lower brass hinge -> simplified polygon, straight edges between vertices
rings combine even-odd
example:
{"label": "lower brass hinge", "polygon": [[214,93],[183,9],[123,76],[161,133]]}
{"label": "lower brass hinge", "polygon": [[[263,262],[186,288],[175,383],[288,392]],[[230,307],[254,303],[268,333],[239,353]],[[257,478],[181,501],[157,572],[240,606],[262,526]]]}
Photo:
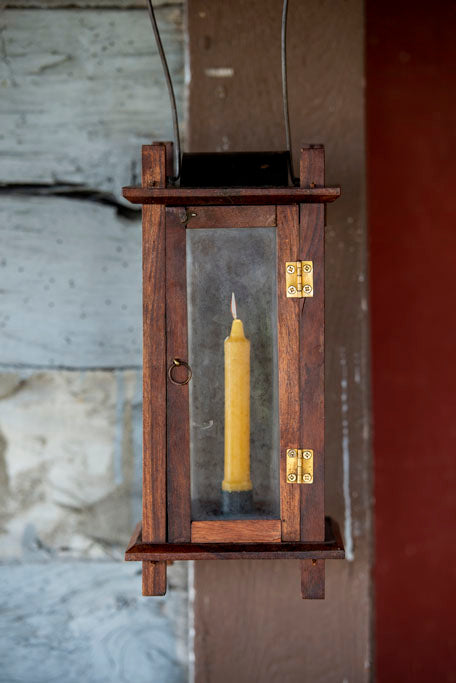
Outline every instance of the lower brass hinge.
{"label": "lower brass hinge", "polygon": [[313,297],[313,261],[297,261],[295,262],[286,262],[286,292],[287,298],[296,298]]}
{"label": "lower brass hinge", "polygon": [[310,449],[287,449],[287,483],[310,484],[313,482],[313,461],[314,451]]}

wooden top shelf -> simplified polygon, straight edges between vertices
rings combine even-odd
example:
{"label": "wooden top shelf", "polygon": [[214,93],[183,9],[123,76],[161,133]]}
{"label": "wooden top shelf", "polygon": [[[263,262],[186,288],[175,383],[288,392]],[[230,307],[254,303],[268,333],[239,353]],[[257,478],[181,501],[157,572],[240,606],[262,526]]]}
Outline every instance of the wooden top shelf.
{"label": "wooden top shelf", "polygon": [[133,204],[158,204],[174,206],[223,205],[269,205],[307,203],[326,203],[335,201],[341,194],[340,187],[310,188],[292,187],[212,188],[185,188],[175,187],[161,188],[123,187],[123,196]]}

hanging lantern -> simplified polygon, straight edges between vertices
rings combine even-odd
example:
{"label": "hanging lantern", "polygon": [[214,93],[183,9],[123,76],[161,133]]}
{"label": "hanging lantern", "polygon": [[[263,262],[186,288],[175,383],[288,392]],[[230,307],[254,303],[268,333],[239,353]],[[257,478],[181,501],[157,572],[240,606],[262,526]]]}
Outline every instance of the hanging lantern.
{"label": "hanging lantern", "polygon": [[124,187],[123,195],[131,202],[143,205],[143,285],[144,371],[143,518],[133,534],[125,559],[143,561],[143,595],[165,594],[167,560],[301,559],[302,597],[324,598],[324,560],[345,557],[338,525],[324,514],[324,204],[338,199],[341,189],[324,187],[324,147],[311,145],[301,150],[299,185],[289,184],[289,152],[251,153],[183,154],[179,188],[166,180],[171,176],[172,143],[157,143],[143,147],[142,187]]}

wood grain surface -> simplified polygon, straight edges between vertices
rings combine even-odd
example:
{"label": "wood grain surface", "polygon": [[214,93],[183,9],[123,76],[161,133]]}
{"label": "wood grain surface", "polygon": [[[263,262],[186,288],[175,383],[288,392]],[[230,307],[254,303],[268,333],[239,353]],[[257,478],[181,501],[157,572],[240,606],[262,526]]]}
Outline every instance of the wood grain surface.
{"label": "wood grain surface", "polygon": [[279,389],[280,460],[280,497],[282,528],[282,540],[287,541],[296,541],[300,539],[300,486],[287,483],[286,462],[286,451],[290,448],[299,448],[301,411],[300,400],[299,373],[299,319],[298,312],[302,301],[286,298],[286,273],[284,264],[288,261],[296,261],[299,257],[299,206],[277,207],[277,269],[278,327]]}
{"label": "wood grain surface", "polygon": [[[324,312],[325,308],[324,249],[324,205],[305,205],[301,204],[299,215],[299,252],[301,260],[309,260],[313,262],[314,296],[300,302],[299,332],[300,344],[299,356],[300,362],[300,398],[301,410],[300,433],[300,447],[314,449],[314,476],[312,485],[301,486],[301,540],[321,540],[324,536],[324,394],[324,329],[325,325]],[[325,153],[322,146],[304,148],[301,152],[300,167],[300,184],[305,187],[324,185]]]}
{"label": "wood grain surface", "polygon": [[[165,278],[166,268],[165,208],[161,206],[143,206],[143,419],[143,501],[142,538],[148,542],[165,542],[167,537],[166,496],[166,458],[167,440],[166,417],[166,314]],[[145,187],[166,185],[166,145],[143,145],[142,183]],[[144,577],[143,589],[148,591],[161,590],[166,579],[166,565],[154,566],[146,562],[143,566]]]}
{"label": "wood grain surface", "polygon": [[281,542],[281,520],[269,520],[256,519],[252,520],[227,520],[205,521],[193,521],[191,525],[191,539],[192,543],[220,543],[235,542],[240,543],[277,542]]}
{"label": "wood grain surface", "polygon": [[301,566],[301,597],[304,599],[325,599],[325,562],[323,559],[319,560],[312,559],[314,560],[302,560],[300,564]]}
{"label": "wood grain surface", "polygon": [[212,543],[207,542],[189,543],[147,543],[143,541],[140,530],[136,529],[125,554],[125,560],[129,561],[204,560],[220,560],[253,559],[259,560],[274,559],[316,559],[344,559],[344,548],[338,524],[330,518],[326,518],[326,533],[324,541],[312,542],[300,542],[290,543],[281,541],[275,542],[270,541],[252,542],[234,542]]}
{"label": "wood grain surface", "polygon": [[187,222],[187,228],[212,228],[271,227],[276,227],[276,206],[245,206],[241,207],[237,206],[227,206],[223,207],[203,206],[199,207],[189,206],[186,209],[189,219]]}
{"label": "wood grain surface", "polygon": [[[190,508],[190,454],[189,431],[189,384],[176,385],[167,377],[167,488],[168,542],[189,542],[191,537],[190,530],[191,513]],[[166,209],[166,323],[167,345],[167,368],[171,367],[175,359],[188,362],[187,305],[186,258],[186,228],[182,220],[182,209]],[[183,367],[172,371],[177,381],[186,381],[188,371]]]}
{"label": "wood grain surface", "polygon": [[[301,487],[300,511],[301,519],[300,530],[301,540],[321,540],[324,536],[324,411],[325,402],[324,391],[324,312],[325,308],[324,275],[324,204],[310,205],[301,204],[299,218],[300,238],[300,259],[313,261],[314,290],[312,298],[302,300],[300,308],[300,348],[299,352],[300,364],[300,402],[301,406],[300,443],[302,448],[310,447],[314,450],[313,466],[313,484]],[[325,174],[325,152],[321,145],[303,147],[300,156],[300,183],[302,187],[324,186]],[[301,562],[301,593],[303,598],[323,599],[325,595],[325,564],[323,560],[317,563]]]}
{"label": "wood grain surface", "polygon": [[[204,542],[197,544],[190,543],[180,544],[147,544],[136,546],[130,550],[126,556],[126,561],[143,561],[148,566],[149,562],[183,561],[232,560],[275,560],[279,561],[294,560],[344,560],[344,553],[343,548],[327,546],[323,543],[289,543],[285,542],[277,543],[262,542],[254,543],[250,542],[241,544],[235,543],[213,543]],[[299,565],[295,565],[296,580],[299,576]],[[152,576],[151,582],[144,585],[153,586],[155,581]],[[299,600],[299,590],[294,597]],[[157,586],[161,585],[158,580]],[[321,591],[321,586],[317,589]]]}
{"label": "wood grain surface", "polygon": [[167,582],[167,565],[165,561],[142,561],[142,596],[158,596],[166,594]]}
{"label": "wood grain surface", "polygon": [[[364,168],[364,3],[360,0],[348,0],[342,4],[324,0],[289,3],[288,40],[288,61],[291,126],[296,176],[302,143],[324,143],[326,154],[326,184],[343,186],[340,200],[327,205],[326,252],[326,395],[325,428],[326,512],[341,522],[349,561],[326,562],[326,600],[300,601],[300,564],[293,562],[198,562],[195,566],[196,680],[200,683],[249,682],[354,681],[364,683],[371,677],[371,511],[367,285]],[[229,3],[215,3],[208,0],[188,0],[189,47],[189,95],[188,148],[189,152],[279,150],[285,148],[281,88],[280,47],[281,2],[274,0],[233,1]],[[299,643],[283,634],[300,633]]]}
{"label": "wood grain surface", "polygon": [[259,205],[270,204],[275,205],[307,202],[311,203],[328,202],[334,202],[340,195],[339,187],[327,188],[300,188],[296,187],[276,188],[170,188],[161,189],[157,188],[124,187],[122,191],[124,197],[134,204],[164,204],[172,206],[179,206],[191,204],[196,206],[210,204],[214,205],[247,204]]}

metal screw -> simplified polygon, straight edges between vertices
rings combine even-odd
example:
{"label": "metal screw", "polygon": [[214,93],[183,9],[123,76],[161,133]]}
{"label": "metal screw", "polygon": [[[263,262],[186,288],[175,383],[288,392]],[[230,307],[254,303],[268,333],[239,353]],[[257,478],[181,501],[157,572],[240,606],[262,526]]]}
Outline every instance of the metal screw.
{"label": "metal screw", "polygon": [[287,291],[288,291],[289,294],[292,295],[296,294],[297,291],[295,287],[293,286],[289,286]]}
{"label": "metal screw", "polygon": [[287,476],[289,482],[295,482],[297,478],[296,474],[292,473],[288,474],[288,478]]}
{"label": "metal screw", "polygon": [[309,451],[304,451],[303,454],[304,459],[310,459],[312,456],[311,452]]}
{"label": "metal screw", "polygon": [[185,215],[181,220],[182,223],[187,224],[190,220],[192,217],[196,217],[197,215],[197,213],[188,211],[188,208],[185,213]]}
{"label": "metal screw", "polygon": [[295,271],[295,267],[291,264],[287,266],[287,271],[289,274],[293,274]]}
{"label": "metal screw", "polygon": [[312,287],[308,284],[303,287],[304,292],[308,294],[311,292],[312,292]]}
{"label": "metal screw", "polygon": [[296,455],[296,451],[294,450],[289,450],[288,452],[288,456],[291,457],[295,457]]}
{"label": "metal screw", "polygon": [[303,270],[307,273],[310,273],[312,269],[312,266],[310,264],[306,264],[303,266]]}
{"label": "metal screw", "polygon": [[312,478],[310,474],[304,474],[303,477],[303,481],[307,482],[311,482],[312,480]]}

